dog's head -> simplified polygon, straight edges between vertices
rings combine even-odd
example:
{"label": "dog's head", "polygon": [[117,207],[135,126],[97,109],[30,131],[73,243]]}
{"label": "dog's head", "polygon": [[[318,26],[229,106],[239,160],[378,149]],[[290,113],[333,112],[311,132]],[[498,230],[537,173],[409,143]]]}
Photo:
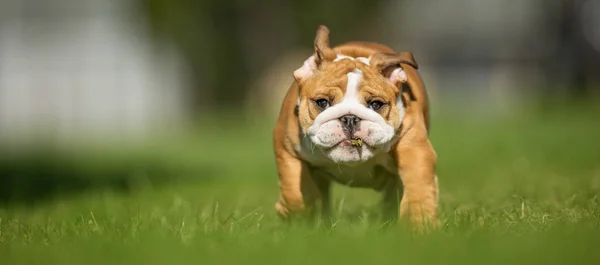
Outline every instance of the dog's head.
{"label": "dog's head", "polygon": [[299,86],[298,109],[298,116],[303,136],[307,138],[330,159],[337,163],[358,163],[363,162],[382,152],[387,152],[395,141],[405,113],[405,109],[401,93],[402,87],[408,78],[403,67],[418,68],[411,52],[404,52],[395,54],[377,53],[367,58],[355,58],[338,54],[329,46],[329,30],[324,26],[320,26],[315,37],[315,53],[305,61],[303,65],[294,72],[294,77]]}

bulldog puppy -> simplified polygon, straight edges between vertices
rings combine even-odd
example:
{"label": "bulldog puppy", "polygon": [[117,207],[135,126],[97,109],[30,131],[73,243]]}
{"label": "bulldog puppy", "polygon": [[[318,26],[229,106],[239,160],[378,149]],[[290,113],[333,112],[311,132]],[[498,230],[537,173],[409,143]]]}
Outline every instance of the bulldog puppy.
{"label": "bulldog puppy", "polygon": [[330,183],[335,182],[354,187],[370,188],[382,192],[385,211],[420,228],[427,224],[437,226],[438,185],[435,170],[437,156],[428,138],[429,122],[428,97],[423,83],[417,71],[418,66],[411,52],[396,52],[382,44],[362,42],[349,42],[333,48],[329,46],[329,29],[325,26],[319,26],[314,43],[315,52],[293,73],[295,80],[285,96],[274,132],[274,149],[280,185],[280,198],[274,207],[282,217],[287,218],[294,214],[314,209],[320,204],[324,215],[330,214]]}

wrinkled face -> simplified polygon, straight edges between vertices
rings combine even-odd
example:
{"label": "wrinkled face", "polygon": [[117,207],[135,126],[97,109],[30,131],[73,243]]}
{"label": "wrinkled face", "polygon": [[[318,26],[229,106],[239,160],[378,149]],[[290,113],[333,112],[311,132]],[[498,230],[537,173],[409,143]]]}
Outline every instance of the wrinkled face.
{"label": "wrinkled face", "polygon": [[[358,163],[363,162],[382,152],[387,152],[396,138],[396,134],[404,115],[404,107],[399,96],[400,92],[394,81],[407,79],[405,73],[400,68],[392,73],[393,80],[385,77],[369,64],[369,58],[350,58],[343,56],[339,56],[336,60],[322,65],[319,71],[311,72],[311,76],[303,79],[300,83],[299,110],[298,116],[303,133],[304,141],[309,140],[313,148],[317,148],[331,160],[336,163]],[[294,75],[301,75],[303,70],[308,76],[309,70],[300,68]],[[310,67],[310,57],[304,67]]]}

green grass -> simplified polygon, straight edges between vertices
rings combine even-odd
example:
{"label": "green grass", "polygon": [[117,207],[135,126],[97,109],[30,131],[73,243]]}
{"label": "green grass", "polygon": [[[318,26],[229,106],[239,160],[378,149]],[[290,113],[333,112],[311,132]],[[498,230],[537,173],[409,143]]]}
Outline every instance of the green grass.
{"label": "green grass", "polygon": [[[600,132],[596,108],[588,109],[556,109],[542,114],[529,111],[491,117],[484,115],[467,118],[447,112],[435,115],[431,137],[439,157],[438,173],[440,178],[442,230],[427,236],[413,236],[401,228],[384,226],[377,218],[378,194],[368,191],[335,186],[334,228],[303,224],[286,225],[280,222],[272,209],[277,196],[277,181],[272,155],[269,125],[250,123],[242,125],[231,124],[218,126],[206,123],[200,133],[174,139],[162,138],[144,149],[85,155],[74,153],[56,166],[41,167],[45,173],[51,168],[56,174],[49,176],[59,179],[69,172],[78,172],[76,177],[63,179],[41,199],[28,201],[33,185],[5,185],[4,192],[14,194],[0,206],[0,264],[331,264],[600,264],[600,144],[597,139]],[[135,183],[125,190],[99,185],[103,175]],[[69,193],[62,192],[60,183],[72,183],[90,176],[85,188],[71,187]],[[27,165],[15,169],[8,166],[14,172],[23,172]],[[16,192],[24,188],[30,192]]]}

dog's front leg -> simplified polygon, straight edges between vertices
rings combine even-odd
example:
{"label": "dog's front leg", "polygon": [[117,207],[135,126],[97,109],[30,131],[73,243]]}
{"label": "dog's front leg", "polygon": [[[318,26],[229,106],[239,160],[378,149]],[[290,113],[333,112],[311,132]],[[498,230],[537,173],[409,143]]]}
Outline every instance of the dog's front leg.
{"label": "dog's front leg", "polygon": [[322,201],[322,211],[327,211],[329,208],[329,182],[319,181],[315,180],[311,174],[309,166],[304,162],[284,151],[279,152],[281,153],[277,153],[277,168],[279,176],[280,195],[275,207],[279,215],[287,219],[294,214],[307,213],[311,215],[314,213],[314,207],[317,202]]}
{"label": "dog's front leg", "polygon": [[437,158],[429,140],[418,143],[412,143],[409,145],[399,145],[397,148],[397,155],[399,175],[402,182],[403,190],[403,194],[400,206],[400,219],[404,220],[408,219],[414,227],[421,230],[429,225],[433,228],[437,228],[439,224],[437,219],[438,197],[438,189],[435,169]]}

